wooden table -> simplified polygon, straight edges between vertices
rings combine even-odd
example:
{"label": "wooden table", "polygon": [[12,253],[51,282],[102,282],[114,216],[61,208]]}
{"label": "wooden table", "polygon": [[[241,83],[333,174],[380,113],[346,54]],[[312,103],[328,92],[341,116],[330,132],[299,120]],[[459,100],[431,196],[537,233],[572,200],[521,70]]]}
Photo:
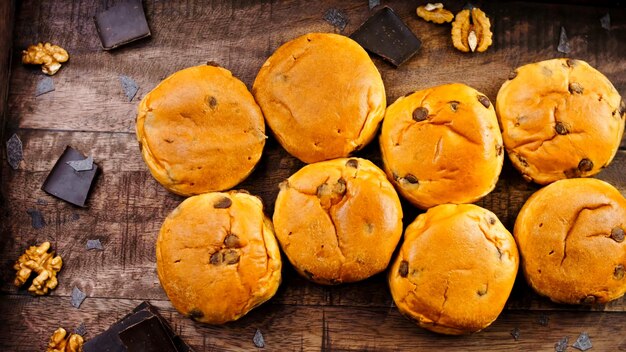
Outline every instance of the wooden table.
{"label": "wooden table", "polygon": [[[589,308],[555,305],[531,292],[520,275],[506,309],[492,326],[471,336],[449,337],[428,333],[400,315],[392,302],[383,274],[362,282],[332,287],[316,285],[298,277],[285,259],[283,284],[275,297],[237,322],[219,326],[208,326],[193,322],[175,311],[161,288],[155,270],[155,240],[164,217],[184,199],[167,192],[150,175],[140,156],[133,128],[137,102],[162,79],[180,69],[212,60],[221,64],[250,86],[263,61],[282,43],[306,32],[338,32],[349,35],[371,14],[366,1],[144,1],[152,37],[110,52],[102,51],[92,17],[118,1],[49,1],[25,0],[13,7],[11,0],[0,3],[0,99],[8,92],[8,105],[0,104],[5,130],[3,142],[16,132],[24,143],[24,159],[18,170],[12,170],[4,159],[1,164],[0,307],[0,351],[41,351],[58,325],[71,329],[84,322],[89,339],[107,328],[143,300],[153,302],[181,336],[199,351],[254,350],[252,338],[258,328],[265,337],[267,351],[360,350],[494,350],[553,351],[555,342],[568,335],[571,345],[582,331],[589,333],[596,351],[626,350],[626,300],[622,298],[604,307]],[[389,103],[411,91],[448,82],[464,82],[487,94],[492,101],[511,70],[522,64],[563,56],[556,51],[560,27],[565,26],[572,45],[571,57],[585,60],[605,74],[622,94],[626,94],[626,9],[511,2],[482,4],[493,23],[494,45],[484,54],[462,54],[451,47],[449,25],[434,25],[417,19],[413,1],[382,1],[396,11],[424,43],[418,55],[397,69],[374,57],[386,85]],[[40,186],[67,144],[93,157],[102,170],[85,209],[74,207],[43,192]],[[35,298],[11,285],[15,274],[11,265],[28,245],[50,240],[65,262],[57,289],[47,296]],[[263,197],[267,214],[272,214],[278,183],[303,166],[270,138],[256,172],[239,186]],[[493,210],[510,230],[521,205],[539,186],[526,183],[507,161],[496,189],[477,204]],[[50,41],[68,49],[71,59],[53,79],[57,90],[35,98],[34,90],[42,75],[37,67],[24,67],[20,62],[20,50],[37,41]],[[611,166],[598,175],[626,193],[626,150],[620,149]],[[342,10],[350,21],[342,32],[321,18],[330,7]],[[125,98],[118,76],[131,76],[140,86],[138,95],[131,103]],[[69,294],[75,285],[89,295],[79,310],[70,305]],[[377,142],[357,154],[381,164]],[[27,211],[34,209],[42,213],[46,226],[34,229]],[[86,251],[87,239],[100,239],[105,251]],[[599,20],[610,9],[612,30],[601,29]],[[406,225],[419,213],[404,202]],[[9,85],[6,77],[9,55],[13,60]],[[450,2],[446,5],[456,11],[462,7],[462,2]],[[521,337],[517,342],[509,332],[519,327]]]}

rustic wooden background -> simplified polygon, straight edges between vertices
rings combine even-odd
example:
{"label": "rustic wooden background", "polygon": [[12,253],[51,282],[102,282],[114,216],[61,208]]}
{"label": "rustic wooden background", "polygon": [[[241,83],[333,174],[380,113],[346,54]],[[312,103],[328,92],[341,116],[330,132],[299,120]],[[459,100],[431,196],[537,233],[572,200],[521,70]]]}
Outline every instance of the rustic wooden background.
{"label": "rustic wooden background", "polygon": [[[9,86],[5,141],[15,131],[24,142],[24,160],[16,172],[8,166],[3,152],[1,172],[0,237],[0,316],[4,323],[0,333],[0,351],[42,351],[51,333],[59,326],[71,329],[84,322],[87,328],[87,339],[101,332],[145,299],[156,305],[183,338],[200,351],[254,350],[252,338],[257,328],[263,332],[267,351],[380,350],[554,350],[554,343],[566,335],[572,344],[580,332],[588,332],[596,351],[626,350],[626,298],[602,307],[586,308],[556,305],[532,293],[520,277],[502,317],[483,332],[463,337],[445,337],[422,330],[400,315],[392,303],[383,274],[360,283],[329,287],[315,285],[297,276],[286,260],[283,283],[276,297],[238,321],[222,326],[206,326],[182,317],[171,306],[156,276],[154,246],[162,220],[183,199],[164,190],[150,175],[140,156],[134,132],[135,109],[139,100],[163,78],[180,69],[212,60],[231,70],[250,87],[261,64],[283,42],[310,31],[350,34],[371,14],[366,0],[334,1],[144,1],[152,37],[110,52],[103,52],[91,17],[119,1],[95,0],[55,1],[19,0],[12,17],[11,0],[0,3],[0,99]],[[564,56],[556,51],[560,27],[565,25],[573,48],[570,57],[586,60],[601,71],[626,95],[626,9],[515,2],[479,3],[493,21],[494,45],[484,54],[463,54],[451,48],[449,25],[436,25],[419,20],[415,14],[416,1],[381,1],[392,7],[424,43],[418,55],[397,69],[374,57],[386,85],[389,103],[408,92],[443,83],[462,82],[477,88],[495,101],[497,90],[513,68],[526,63]],[[40,186],[67,144],[93,157],[102,170],[85,209],[74,207],[44,193]],[[34,297],[12,286],[14,261],[28,245],[50,240],[64,260],[58,288],[46,297]],[[303,166],[270,138],[256,172],[239,186],[263,197],[267,214],[272,214],[278,183]],[[497,188],[478,204],[495,212],[510,230],[521,205],[539,186],[525,183],[507,160]],[[42,75],[39,68],[20,65],[20,50],[37,41],[50,41],[68,49],[72,59],[53,78],[57,90],[35,98],[34,90]],[[626,194],[626,150],[620,149],[613,163],[599,175]],[[329,8],[341,9],[350,21],[342,32],[321,18]],[[140,87],[137,97],[129,103],[122,90],[118,75],[133,77]],[[69,294],[75,285],[89,295],[79,310],[70,305]],[[358,154],[381,164],[376,142]],[[28,210],[40,211],[45,221],[43,228],[34,228]],[[100,239],[105,251],[86,251],[87,239]],[[601,28],[599,19],[609,10],[613,26],[610,31]],[[419,212],[405,203],[405,223],[411,222]],[[8,49],[13,43],[10,84],[6,80]],[[445,3],[455,12],[464,5],[459,0]],[[509,333],[518,327],[521,335],[518,342]],[[15,25],[11,41],[9,32],[14,19]]]}

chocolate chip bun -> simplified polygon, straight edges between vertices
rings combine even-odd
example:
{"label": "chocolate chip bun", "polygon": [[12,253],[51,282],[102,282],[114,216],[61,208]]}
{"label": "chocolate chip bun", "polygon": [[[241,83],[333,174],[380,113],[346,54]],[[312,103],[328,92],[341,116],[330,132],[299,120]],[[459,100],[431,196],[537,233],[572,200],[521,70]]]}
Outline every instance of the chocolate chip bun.
{"label": "chocolate chip bun", "polygon": [[346,156],[364,146],[372,140],[383,117],[386,105],[386,96],[381,76],[365,50],[354,41],[346,36],[327,33],[310,33],[292,40],[279,47],[272,56],[267,59],[257,76],[252,91],[262,110],[269,126],[280,143],[289,153],[304,162],[310,163]]}
{"label": "chocolate chip bun", "polygon": [[277,237],[283,250],[297,271],[309,280],[322,284],[335,284],[358,281],[385,270],[402,233],[402,209],[397,194],[381,170],[368,160],[357,158],[342,158],[305,166],[280,185],[280,191],[277,198],[273,218]]}
{"label": "chocolate chip bun", "polygon": [[553,302],[570,304],[591,303],[605,303],[620,297],[626,292],[626,241],[624,241],[626,226],[626,201],[619,191],[609,184],[600,180],[579,178],[556,181],[533,194],[522,207],[515,224],[514,233],[521,254],[523,271],[529,284],[540,294],[549,297]]}
{"label": "chocolate chip bun", "polygon": [[498,93],[496,107],[502,130],[505,147],[514,166],[521,172],[525,179],[541,184],[547,184],[560,179],[592,176],[608,165],[616,153],[622,138],[626,113],[626,107],[619,94],[609,80],[601,73],[583,61],[568,59],[553,59],[523,66],[516,69],[502,86]]}
{"label": "chocolate chip bun", "polygon": [[387,108],[380,138],[380,142],[385,171],[396,187],[401,195],[420,208],[428,208],[445,203],[473,203],[493,190],[500,174],[504,158],[502,140],[494,108],[486,96],[472,88],[463,84],[455,83],[425,89],[400,98]]}
{"label": "chocolate chip bun", "polygon": [[469,204],[458,205],[446,204],[434,207],[419,216],[407,227],[400,250],[390,269],[388,278],[392,297],[400,312],[422,327],[435,332],[453,335],[476,332],[489,326],[498,316],[503,309],[513,287],[518,267],[519,258],[514,239],[493,213],[480,207]]}
{"label": "chocolate chip bun", "polygon": [[245,85],[224,68],[204,65],[181,70],[168,77],[144,97],[139,105],[136,123],[136,131],[143,158],[154,178],[171,192],[186,196],[232,188],[248,176],[260,159],[266,138],[263,114]]}
{"label": "chocolate chip bun", "polygon": [[275,293],[281,281],[281,258],[270,220],[264,215],[261,199],[243,192],[231,191],[227,193],[208,193],[191,197],[182,202],[165,220],[158,236],[156,248],[157,272],[162,286],[174,307],[181,313],[199,322],[211,324],[220,324],[238,319],[257,306],[271,298]]}

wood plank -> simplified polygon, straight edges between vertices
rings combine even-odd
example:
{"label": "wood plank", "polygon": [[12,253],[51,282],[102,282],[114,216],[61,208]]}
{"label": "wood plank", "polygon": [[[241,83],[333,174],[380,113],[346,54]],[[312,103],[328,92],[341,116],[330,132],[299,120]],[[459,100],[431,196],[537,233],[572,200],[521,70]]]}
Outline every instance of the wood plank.
{"label": "wood plank", "polygon": [[[626,349],[626,338],[622,332],[626,319],[626,315],[616,313],[543,311],[525,312],[505,312],[489,327],[482,332],[462,337],[448,337],[428,332],[402,316],[395,307],[325,307],[270,304],[259,307],[237,322],[220,326],[212,326],[196,323],[178,314],[167,301],[151,300],[163,316],[186,341],[199,351],[246,351],[255,349],[252,340],[256,329],[261,329],[268,351],[439,351],[443,350],[460,351],[474,350],[489,351],[551,351],[558,340],[567,336],[571,345],[582,331],[588,332],[595,351],[616,351]],[[71,330],[83,322],[87,329],[86,338],[90,338],[103,331],[141,302],[140,300],[89,298],[85,300],[79,310],[71,307],[68,298],[46,297],[37,298],[9,295],[0,299],[0,313],[4,318],[5,326],[11,327],[11,334],[0,334],[0,351],[22,351],[43,350],[49,336],[59,325]],[[514,328],[520,329],[520,339],[516,342],[510,334]],[[539,323],[543,315],[548,318],[546,327]]]}
{"label": "wood plank", "polygon": [[[0,2],[0,140],[4,141],[4,131],[8,114],[9,77],[10,77],[13,37],[14,9],[15,5],[13,0],[8,0]],[[0,165],[1,170],[6,164]],[[6,148],[0,148],[1,151]],[[0,175],[0,184],[2,180]]]}

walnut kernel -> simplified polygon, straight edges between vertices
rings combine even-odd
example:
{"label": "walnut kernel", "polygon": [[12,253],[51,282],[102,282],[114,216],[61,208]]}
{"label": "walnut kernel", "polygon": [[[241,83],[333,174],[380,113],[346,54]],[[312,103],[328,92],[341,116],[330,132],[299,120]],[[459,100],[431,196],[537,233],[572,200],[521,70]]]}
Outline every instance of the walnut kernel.
{"label": "walnut kernel", "polygon": [[61,67],[61,63],[67,62],[69,59],[69,55],[67,51],[59,46],[48,43],[39,43],[36,45],[32,45],[22,52],[22,62],[25,64],[31,64],[42,65],[42,71],[49,75],[54,75]]}
{"label": "walnut kernel", "polygon": [[58,282],[56,277],[62,266],[62,260],[60,256],[55,256],[54,251],[48,252],[50,248],[50,242],[45,242],[38,246],[32,246],[23,253],[14,265],[14,270],[17,271],[14,283],[16,287],[21,287],[29,278],[33,272],[38,274],[33,281],[28,291],[36,295],[44,295],[50,290],[56,288]]}
{"label": "walnut kernel", "polygon": [[492,33],[490,30],[490,20],[483,11],[477,8],[469,10],[463,10],[457,14],[452,26],[452,37],[453,45],[459,50],[465,52],[475,52],[473,51],[484,52],[492,43]]}
{"label": "walnut kernel", "polygon": [[439,24],[447,23],[451,22],[454,18],[453,13],[448,10],[443,8],[443,3],[437,3],[433,4],[429,3],[424,6],[419,6],[416,10],[417,15],[424,20]]}
{"label": "walnut kernel", "polygon": [[83,337],[77,334],[71,333],[68,334],[64,328],[58,328],[53,334],[50,338],[50,342],[48,343],[47,352],[82,352],[82,347],[84,343]]}

